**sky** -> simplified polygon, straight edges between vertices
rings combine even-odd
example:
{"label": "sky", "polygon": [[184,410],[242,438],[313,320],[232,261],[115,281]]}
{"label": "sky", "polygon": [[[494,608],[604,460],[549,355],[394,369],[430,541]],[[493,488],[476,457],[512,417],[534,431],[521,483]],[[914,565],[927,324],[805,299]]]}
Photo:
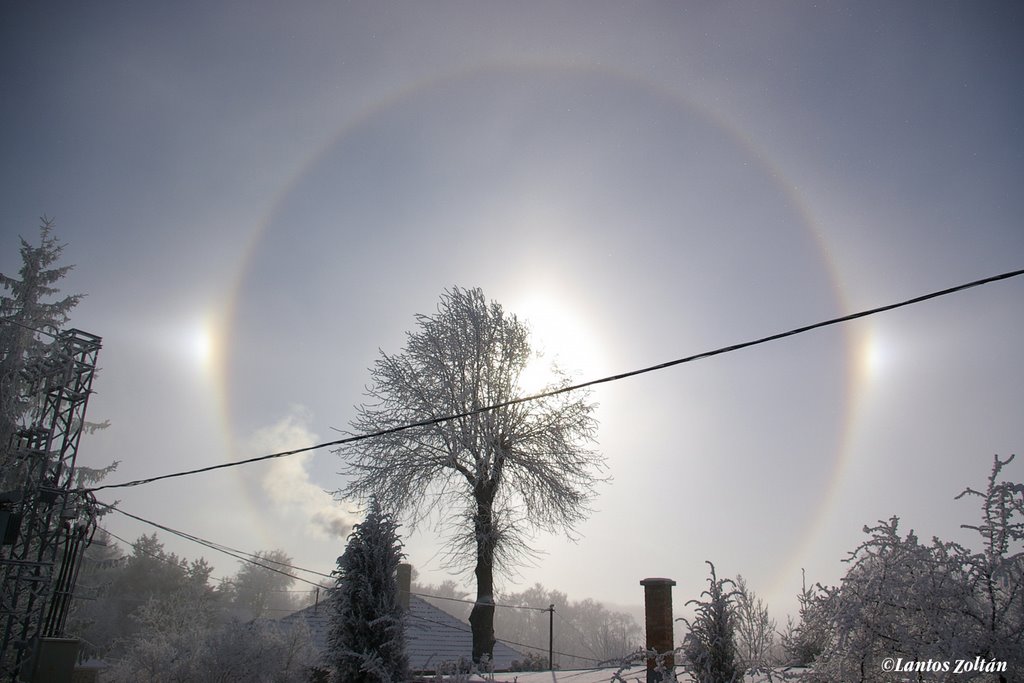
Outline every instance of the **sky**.
{"label": "sky", "polygon": [[[104,339],[88,418],[112,423],[80,445],[82,465],[121,464],[105,483],[119,483],[338,439],[352,420],[380,351],[399,352],[417,313],[432,313],[446,287],[476,287],[530,324],[536,346],[582,381],[660,363],[1024,267],[1024,80],[1024,9],[1013,3],[703,3],[257,3],[34,3],[0,9],[0,136],[0,272],[17,271],[19,234],[34,242],[40,215],[52,216],[70,264],[63,291],[86,293],[71,323]],[[1016,278],[838,326],[601,386],[592,392],[609,481],[598,485],[592,513],[574,534],[535,536],[536,558],[499,583],[509,593],[540,582],[573,598],[639,605],[645,577],[674,578],[677,607],[706,588],[708,559],[723,577],[742,574],[780,620],[794,611],[803,568],[809,582],[838,583],[866,525],[897,514],[905,531],[977,544],[959,525],[977,520],[977,504],[953,498],[966,486],[983,487],[994,456],[1020,452],[1024,437],[1021,408],[1024,278]],[[131,513],[238,549],[284,549],[300,566],[330,572],[359,505],[330,495],[346,483],[339,457],[327,450],[100,494]],[[405,551],[424,582],[448,579],[437,528],[403,526]],[[162,533],[168,550],[214,562],[217,577],[236,573],[238,561]],[[128,540],[154,529],[113,514],[104,523]],[[1006,474],[1024,481],[1024,461],[1015,461]]]}

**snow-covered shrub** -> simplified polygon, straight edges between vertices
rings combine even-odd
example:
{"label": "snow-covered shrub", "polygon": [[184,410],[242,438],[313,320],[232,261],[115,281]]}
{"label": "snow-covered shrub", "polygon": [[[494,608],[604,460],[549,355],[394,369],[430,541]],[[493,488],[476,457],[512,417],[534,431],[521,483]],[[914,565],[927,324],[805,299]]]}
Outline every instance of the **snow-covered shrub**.
{"label": "snow-covered shrub", "polygon": [[983,547],[981,552],[966,554],[962,564],[962,574],[970,599],[964,610],[965,620],[971,624],[973,637],[971,644],[972,653],[990,659],[1006,661],[1010,671],[1024,672],[1024,484],[998,480],[1002,470],[1016,457],[1012,455],[1004,461],[995,456],[985,493],[968,488],[956,497],[973,496],[982,499],[982,521],[977,525],[961,525],[976,532],[982,537]]}
{"label": "snow-covered shrub", "polygon": [[684,640],[683,651],[690,672],[697,683],[729,683],[742,680],[743,673],[738,664],[735,637],[735,601],[739,593],[734,588],[734,582],[729,579],[717,579],[715,568],[711,562],[706,562],[710,565],[709,589],[701,593],[707,600],[691,600],[686,603],[696,605],[694,622],[684,619],[690,629]]}
{"label": "snow-covered shrub", "polygon": [[519,672],[526,672],[545,671],[549,670],[549,661],[547,656],[534,652],[529,652],[520,660],[513,660],[509,670]]}
{"label": "snow-covered shrub", "polygon": [[194,680],[209,681],[246,681],[272,683],[305,683],[310,677],[310,671],[316,656],[312,648],[309,630],[302,625],[283,626],[277,622],[262,620],[247,622],[233,620],[211,632],[207,643],[194,667],[198,677]]}
{"label": "snow-covered shrub", "polygon": [[[1002,461],[996,456],[985,492],[967,489],[957,497],[974,496],[982,499],[982,522],[963,527],[977,531],[983,540],[983,550],[976,553],[958,544],[933,539],[930,545],[921,544],[912,531],[902,537],[896,516],[864,530],[870,537],[849,555],[850,568],[837,589],[821,589],[811,602],[816,611],[832,627],[821,654],[814,663],[815,675],[822,680],[869,681],[890,681],[894,673],[882,671],[882,662],[891,657],[903,662],[951,662],[976,659],[1004,664],[1007,672],[996,672],[1001,683],[1007,681],[1006,673],[1024,669],[1024,485],[998,480],[1002,470],[1013,458]],[[989,672],[973,670],[957,674],[957,681],[994,680]],[[915,680],[940,680],[949,672],[914,672]]]}
{"label": "snow-covered shrub", "polygon": [[169,595],[150,598],[133,617],[139,628],[127,642],[121,658],[106,674],[105,678],[116,683],[140,681],[155,683],[183,682],[197,680],[195,665],[204,655],[215,620],[212,593],[206,587],[198,584],[190,584]]}
{"label": "snow-covered shrub", "polygon": [[168,600],[151,600],[140,611],[141,630],[129,643],[122,658],[104,675],[104,679],[113,683],[189,683],[195,681],[245,681],[255,683],[303,683],[309,679],[309,670],[314,661],[308,630],[300,627],[282,628],[279,624],[262,620],[252,622],[230,621],[225,624],[215,624],[208,597],[193,591],[180,593]]}
{"label": "snow-covered shrub", "polygon": [[852,564],[840,586],[826,601],[834,631],[814,667],[819,674],[845,681],[887,680],[892,674],[883,670],[883,659],[900,656],[908,661],[919,660],[952,661],[966,653],[965,633],[960,608],[965,598],[959,572],[962,562],[960,548],[935,539],[931,546],[922,545],[912,531],[903,538],[899,533],[897,517],[864,530],[871,536],[846,559]]}
{"label": "snow-covered shrub", "polygon": [[799,621],[795,623],[790,617],[786,630],[782,635],[781,641],[787,664],[791,666],[804,667],[811,665],[823,651],[832,632],[832,626],[829,618],[831,607],[824,593],[820,591],[817,593],[806,585],[806,576],[804,575],[802,590],[798,596],[799,606]]}

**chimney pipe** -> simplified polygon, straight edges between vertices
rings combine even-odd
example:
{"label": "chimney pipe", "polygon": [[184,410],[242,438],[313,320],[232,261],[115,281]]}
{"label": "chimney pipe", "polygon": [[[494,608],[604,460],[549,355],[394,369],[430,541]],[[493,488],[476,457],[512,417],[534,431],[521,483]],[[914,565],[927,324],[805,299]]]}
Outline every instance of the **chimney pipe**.
{"label": "chimney pipe", "polygon": [[[666,578],[646,578],[639,583],[645,588],[645,607],[646,649],[660,654],[667,653],[662,657],[649,657],[647,661],[647,683],[660,683],[664,680],[669,680],[669,676],[674,666],[674,659],[671,653],[674,649],[672,596],[672,587],[676,585],[676,581]],[[665,675],[657,670],[659,662]]]}
{"label": "chimney pipe", "polygon": [[407,563],[402,563],[398,565],[397,572],[398,596],[402,609],[408,611],[410,606],[411,583],[412,575],[412,565]]}

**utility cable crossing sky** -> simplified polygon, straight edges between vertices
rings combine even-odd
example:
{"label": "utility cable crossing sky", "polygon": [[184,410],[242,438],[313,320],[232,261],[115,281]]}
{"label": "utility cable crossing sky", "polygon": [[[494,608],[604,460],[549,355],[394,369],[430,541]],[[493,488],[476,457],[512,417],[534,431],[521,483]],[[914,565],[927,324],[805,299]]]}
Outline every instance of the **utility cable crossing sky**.
{"label": "utility cable crossing sky", "polygon": [[630,371],[553,389],[464,412],[406,424],[370,433],[356,435],[313,445],[215,465],[116,484],[77,489],[83,493],[112,489],[133,487],[168,479],[188,476],[280,458],[325,448],[343,445],[480,414],[519,404],[633,377],[775,341],[814,330],[859,319],[956,293],[976,287],[1024,275],[1024,269],[1018,269],[933,292],[902,301],[838,317],[752,340],[731,345]]}

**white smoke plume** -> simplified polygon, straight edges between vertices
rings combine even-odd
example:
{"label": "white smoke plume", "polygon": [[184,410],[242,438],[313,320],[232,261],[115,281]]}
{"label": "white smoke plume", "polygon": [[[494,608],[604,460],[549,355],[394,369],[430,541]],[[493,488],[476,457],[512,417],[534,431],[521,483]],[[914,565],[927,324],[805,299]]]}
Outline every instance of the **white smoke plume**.
{"label": "white smoke plume", "polygon": [[[311,481],[308,466],[314,455],[312,451],[273,460],[261,481],[261,486],[273,505],[284,515],[290,517],[301,517],[307,521],[309,531],[315,536],[335,539],[348,537],[353,525],[359,522],[359,518],[350,513],[323,488]],[[288,415],[272,425],[258,430],[248,442],[256,452],[266,453],[295,449],[313,445],[320,439],[311,429],[312,416],[308,410],[300,406],[293,406]]]}

